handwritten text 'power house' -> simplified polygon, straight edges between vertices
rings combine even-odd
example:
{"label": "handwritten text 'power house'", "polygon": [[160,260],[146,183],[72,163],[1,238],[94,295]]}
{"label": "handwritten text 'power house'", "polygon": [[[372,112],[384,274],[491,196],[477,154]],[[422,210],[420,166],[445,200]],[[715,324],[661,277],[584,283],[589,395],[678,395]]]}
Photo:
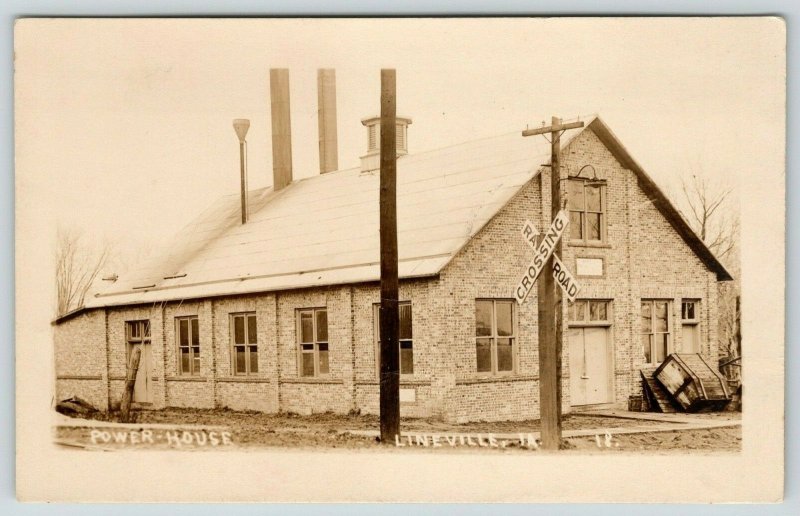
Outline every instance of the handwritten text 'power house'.
{"label": "handwritten text 'power house'", "polygon": [[91,444],[113,444],[135,445],[154,444],[162,442],[172,447],[179,448],[183,446],[207,446],[212,447],[232,445],[232,436],[230,432],[226,431],[219,432],[202,430],[198,431],[165,431],[149,429],[143,429],[138,431],[120,430],[107,430],[92,429],[90,436]]}

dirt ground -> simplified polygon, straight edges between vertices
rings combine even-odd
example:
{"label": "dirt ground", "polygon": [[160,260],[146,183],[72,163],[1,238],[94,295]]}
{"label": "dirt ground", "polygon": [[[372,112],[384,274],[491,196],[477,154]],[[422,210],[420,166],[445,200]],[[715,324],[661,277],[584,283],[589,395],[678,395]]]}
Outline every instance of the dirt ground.
{"label": "dirt ground", "polygon": [[[378,430],[379,418],[373,415],[339,415],[327,413],[308,416],[215,410],[173,409],[137,412],[135,422],[143,425],[158,424],[178,425],[172,432],[162,429],[156,430],[149,440],[132,431],[133,436],[107,429],[61,426],[55,428],[56,441],[94,449],[129,449],[133,443],[137,449],[233,449],[265,447],[373,449],[384,449],[374,437],[349,434],[346,430]],[[584,415],[566,415],[562,422],[563,431],[597,429],[597,436],[565,438],[564,449],[578,453],[635,452],[666,452],[678,450],[702,450],[714,452],[739,451],[741,446],[741,427],[628,434],[619,434],[618,429],[663,425],[663,422]],[[453,424],[427,419],[402,419],[401,433],[515,434],[540,431],[539,421],[505,422]],[[505,452],[524,449],[517,442],[509,440],[500,448],[453,448],[449,451],[465,450],[491,452]],[[731,420],[741,416],[737,413],[691,414],[692,419]],[[93,420],[117,422],[117,414],[95,413]],[[179,425],[207,425],[207,431],[183,431]]]}
{"label": "dirt ground", "polygon": [[694,430],[612,435],[610,447],[606,446],[605,438],[602,434],[598,439],[593,437],[585,438],[573,438],[569,439],[570,450],[597,453],[616,451],[627,452],[647,452],[666,453],[680,451],[734,452],[741,451],[741,426]]}

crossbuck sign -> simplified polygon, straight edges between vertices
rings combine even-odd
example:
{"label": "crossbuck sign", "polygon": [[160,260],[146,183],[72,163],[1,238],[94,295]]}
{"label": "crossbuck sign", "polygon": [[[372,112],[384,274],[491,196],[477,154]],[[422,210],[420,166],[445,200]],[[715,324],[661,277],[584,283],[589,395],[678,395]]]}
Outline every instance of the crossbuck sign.
{"label": "crossbuck sign", "polygon": [[[561,209],[537,246],[536,238],[539,234],[534,225],[530,221],[526,221],[522,229],[522,235],[525,240],[534,250],[536,254],[526,269],[514,292],[515,298],[519,304],[523,303],[529,294],[548,260],[553,254],[557,243],[565,231],[569,221],[568,213]],[[556,281],[570,300],[574,300],[580,287],[561,261],[555,257],[553,269],[553,275]]]}

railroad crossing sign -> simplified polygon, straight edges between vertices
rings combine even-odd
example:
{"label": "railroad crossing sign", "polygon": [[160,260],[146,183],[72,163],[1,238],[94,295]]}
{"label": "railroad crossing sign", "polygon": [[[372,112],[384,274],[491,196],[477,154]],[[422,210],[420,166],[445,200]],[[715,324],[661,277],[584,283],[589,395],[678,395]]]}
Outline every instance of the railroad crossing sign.
{"label": "railroad crossing sign", "polygon": [[[565,210],[560,210],[550,226],[537,245],[536,239],[539,233],[535,226],[530,220],[526,220],[521,232],[524,240],[533,248],[536,254],[526,269],[522,278],[515,289],[514,295],[519,304],[523,303],[532,289],[543,268],[554,251],[557,243],[565,231],[569,221],[569,217]],[[570,300],[574,300],[580,288],[576,280],[556,256],[553,263],[553,277]]]}
{"label": "railroad crossing sign", "polygon": [[556,282],[562,289],[565,295],[571,302],[574,301],[577,294],[580,289],[580,286],[561,260],[554,253],[553,258],[553,276]]}

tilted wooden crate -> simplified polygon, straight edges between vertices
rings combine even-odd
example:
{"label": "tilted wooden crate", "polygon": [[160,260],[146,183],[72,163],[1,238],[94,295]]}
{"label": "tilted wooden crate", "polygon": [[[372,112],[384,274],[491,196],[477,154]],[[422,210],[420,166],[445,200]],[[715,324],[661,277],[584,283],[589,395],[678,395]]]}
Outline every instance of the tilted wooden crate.
{"label": "tilted wooden crate", "polygon": [[689,353],[674,353],[669,355],[661,365],[656,369],[654,376],[675,402],[688,412],[693,412],[706,408],[721,410],[731,399],[727,388],[725,379],[704,360],[701,355]]}

